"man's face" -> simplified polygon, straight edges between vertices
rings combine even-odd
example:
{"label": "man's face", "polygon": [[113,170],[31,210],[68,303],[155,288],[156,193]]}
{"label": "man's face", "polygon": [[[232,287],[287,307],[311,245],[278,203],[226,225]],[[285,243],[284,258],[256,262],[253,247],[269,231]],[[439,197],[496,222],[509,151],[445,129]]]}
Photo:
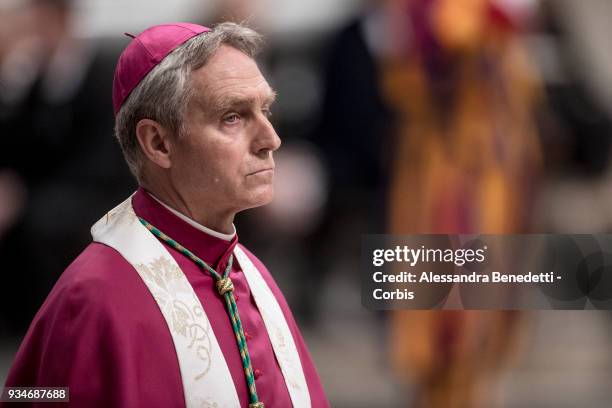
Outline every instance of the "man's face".
{"label": "man's face", "polygon": [[191,201],[190,205],[198,205],[219,212],[235,212],[269,203],[273,195],[274,163],[272,153],[281,143],[269,120],[271,105],[274,101],[275,94],[262,75],[254,60],[232,47],[222,45],[203,67],[193,72],[190,85],[193,90],[193,95],[187,108],[185,120],[185,134],[178,137],[171,154],[171,175],[185,200]]}

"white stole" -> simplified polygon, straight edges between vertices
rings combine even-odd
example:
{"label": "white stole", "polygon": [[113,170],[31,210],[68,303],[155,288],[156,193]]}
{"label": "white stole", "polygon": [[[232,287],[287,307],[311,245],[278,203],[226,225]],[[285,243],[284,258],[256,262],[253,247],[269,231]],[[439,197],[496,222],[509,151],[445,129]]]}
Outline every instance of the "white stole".
{"label": "white stole", "polygon": [[[99,220],[91,229],[93,240],[114,248],[133,266],[155,299],[167,323],[177,354],[187,408],[198,407],[209,407],[230,408],[239,407],[239,399],[228,367],[205,312],[191,285],[172,256],[156,237],[141,224],[133,210],[130,197]],[[235,246],[234,254],[243,271],[263,320],[290,395],[294,408],[306,408],[311,406],[310,397],[305,377],[295,343],[279,304],[258,270],[241,248]]]}

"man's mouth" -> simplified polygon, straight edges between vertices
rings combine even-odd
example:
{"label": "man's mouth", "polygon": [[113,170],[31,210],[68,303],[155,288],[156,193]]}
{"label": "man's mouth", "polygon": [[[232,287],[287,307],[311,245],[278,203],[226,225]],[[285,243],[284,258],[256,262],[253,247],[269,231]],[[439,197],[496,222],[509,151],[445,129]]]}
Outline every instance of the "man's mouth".
{"label": "man's mouth", "polygon": [[269,172],[274,172],[274,167],[270,167],[262,169],[249,173],[248,176],[259,174],[263,174]]}

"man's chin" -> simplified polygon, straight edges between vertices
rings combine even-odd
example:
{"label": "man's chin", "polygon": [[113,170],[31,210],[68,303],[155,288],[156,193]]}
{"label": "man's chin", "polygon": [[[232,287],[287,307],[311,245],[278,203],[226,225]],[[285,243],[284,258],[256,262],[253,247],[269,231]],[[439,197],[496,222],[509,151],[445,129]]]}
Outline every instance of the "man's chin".
{"label": "man's chin", "polygon": [[272,202],[274,196],[274,192],[272,186],[263,191],[259,192],[255,195],[250,198],[244,209],[255,208],[259,207],[264,206]]}

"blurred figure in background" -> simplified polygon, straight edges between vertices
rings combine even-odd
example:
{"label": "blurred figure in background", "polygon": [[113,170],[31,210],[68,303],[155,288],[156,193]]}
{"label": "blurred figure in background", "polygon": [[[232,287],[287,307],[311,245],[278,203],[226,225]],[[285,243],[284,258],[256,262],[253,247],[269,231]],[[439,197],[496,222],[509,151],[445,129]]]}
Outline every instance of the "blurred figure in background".
{"label": "blurred figure in background", "polygon": [[383,84],[387,98],[399,114],[394,164],[390,192],[389,232],[396,233],[508,233],[529,231],[529,215],[540,171],[540,147],[536,124],[537,109],[543,98],[536,74],[515,31],[514,22],[490,0],[415,0],[404,2],[405,12],[411,13],[405,35],[413,38],[406,55],[384,61]]}
{"label": "blurred figure in background", "polygon": [[[114,64],[113,56],[88,41],[75,38],[72,31],[73,16],[71,0],[32,0],[15,5],[14,14],[19,18],[12,36],[4,37],[0,63],[2,82],[0,109],[0,131],[3,147],[0,157],[0,170],[8,181],[0,191],[8,198],[2,200],[3,211],[13,214],[11,222],[0,238],[0,257],[5,275],[0,307],[13,312],[2,314],[6,319],[2,328],[14,334],[22,332],[70,259],[82,249],[89,239],[89,232],[81,226],[91,224],[107,206],[128,194],[132,183],[112,135],[113,121],[109,92]],[[11,307],[18,300],[20,308]]]}
{"label": "blurred figure in background", "polygon": [[[328,224],[331,231],[368,233],[386,230],[394,234],[455,233],[516,233],[529,231],[531,208],[537,192],[541,165],[541,153],[536,120],[538,110],[544,100],[536,70],[531,65],[517,33],[530,10],[523,8],[509,8],[488,0],[389,0],[373,3],[368,13],[339,34],[331,48],[321,132],[315,140],[325,153],[331,172],[332,185]],[[391,321],[391,363],[404,380],[415,385],[416,393],[409,406],[430,407],[460,407],[491,406],[493,400],[485,388],[511,352],[518,332],[519,312],[414,311],[393,313]],[[331,254],[340,252],[337,242],[322,259],[332,259]]]}
{"label": "blurred figure in background", "polygon": [[307,137],[316,146],[325,165],[329,193],[319,222],[310,235],[308,241],[310,256],[313,295],[303,296],[302,305],[314,322],[319,317],[322,292],[319,288],[325,288],[324,282],[339,271],[346,271],[342,278],[349,282],[357,279],[356,271],[359,267],[359,253],[361,249],[361,234],[373,234],[384,232],[386,215],[386,193],[389,176],[389,150],[391,131],[393,127],[393,116],[383,96],[380,84],[379,45],[386,43],[368,34],[380,29],[378,15],[374,11],[371,18],[353,19],[332,36],[323,53],[322,73],[323,87],[320,115],[316,126]]}
{"label": "blurred figure in background", "polygon": [[534,58],[541,70],[545,86],[548,105],[542,116],[541,121],[546,170],[546,185],[537,207],[536,217],[538,229],[549,232],[572,233],[602,233],[611,231],[612,221],[612,176],[610,165],[612,131],[612,58],[606,50],[612,29],[609,23],[612,12],[612,3],[605,0],[587,0],[580,2],[564,0],[542,0],[538,19],[538,31],[531,34],[529,40]]}
{"label": "blurred figure in background", "polygon": [[[543,100],[537,75],[517,34],[526,10],[511,8],[512,2],[503,3],[490,0],[413,0],[388,2],[389,12],[406,17],[391,24],[395,34],[408,39],[395,54],[383,56],[381,81],[386,100],[398,115],[392,172],[389,191],[389,233],[489,233],[504,234],[530,231],[530,212],[538,189],[541,155],[536,119],[539,107]],[[417,382],[416,407],[487,407],[493,404],[494,397],[487,391],[495,380],[494,374],[507,359],[519,330],[519,312],[437,311],[394,312],[392,322],[392,357],[395,368]]]}
{"label": "blurred figure in background", "polygon": [[[611,108],[604,105],[602,94],[612,95],[608,61],[602,58],[596,62],[590,53],[599,53],[599,39],[609,36],[609,29],[602,26],[609,20],[612,7],[603,0],[590,0],[578,3],[564,0],[560,1],[543,0],[540,5],[537,20],[537,30],[530,35],[530,49],[541,71],[548,103],[541,117],[542,138],[545,154],[544,158],[548,174],[591,179],[599,177],[608,169],[612,136]],[[598,99],[594,89],[600,92]]]}

